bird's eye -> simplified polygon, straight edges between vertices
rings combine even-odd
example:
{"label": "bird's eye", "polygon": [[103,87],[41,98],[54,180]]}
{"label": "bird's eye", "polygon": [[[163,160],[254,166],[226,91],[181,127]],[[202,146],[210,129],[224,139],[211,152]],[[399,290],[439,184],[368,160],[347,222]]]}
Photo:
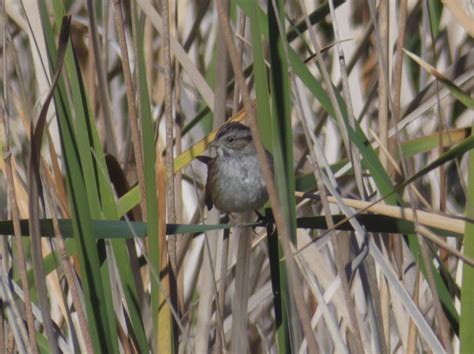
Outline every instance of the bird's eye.
{"label": "bird's eye", "polygon": [[227,142],[232,143],[234,142],[234,138],[232,137],[227,137],[226,141],[227,139]]}

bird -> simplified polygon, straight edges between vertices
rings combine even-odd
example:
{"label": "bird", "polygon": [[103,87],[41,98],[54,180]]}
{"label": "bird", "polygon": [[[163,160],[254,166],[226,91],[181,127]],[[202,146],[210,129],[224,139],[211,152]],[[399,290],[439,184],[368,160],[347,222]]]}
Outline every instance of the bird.
{"label": "bird", "polygon": [[[223,213],[240,213],[253,210],[257,210],[263,206],[268,199],[266,187],[250,129],[248,126],[235,122],[231,122],[223,125],[218,131],[214,140],[210,146],[216,149],[216,156],[212,158],[208,156],[197,156],[198,160],[208,165],[208,172],[205,191],[205,202],[209,211],[214,206]],[[271,153],[265,150],[269,167],[273,170],[273,159]]]}

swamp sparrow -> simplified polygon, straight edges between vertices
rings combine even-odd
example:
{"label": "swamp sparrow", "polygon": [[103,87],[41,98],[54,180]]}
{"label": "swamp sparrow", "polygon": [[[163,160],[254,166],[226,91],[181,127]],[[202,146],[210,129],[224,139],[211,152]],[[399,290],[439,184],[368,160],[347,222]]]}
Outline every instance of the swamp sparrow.
{"label": "swamp sparrow", "polygon": [[[232,122],[223,125],[217,133],[215,139],[210,145],[216,148],[217,155],[213,158],[202,156],[197,158],[208,165],[205,202],[209,211],[214,204],[220,211],[228,213],[255,210],[263,206],[268,197],[256,150],[249,127],[239,123]],[[273,162],[272,155],[266,150],[268,162],[273,168]]]}

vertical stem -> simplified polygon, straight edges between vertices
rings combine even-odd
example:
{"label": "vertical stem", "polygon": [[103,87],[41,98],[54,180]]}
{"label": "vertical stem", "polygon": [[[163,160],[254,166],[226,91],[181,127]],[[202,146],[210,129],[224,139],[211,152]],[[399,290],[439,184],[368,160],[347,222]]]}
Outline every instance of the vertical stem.
{"label": "vertical stem", "polygon": [[[379,62],[377,67],[378,75],[378,112],[379,134],[381,142],[386,149],[388,149],[388,83],[387,79],[389,74],[385,71],[389,69],[384,64],[383,60]],[[379,24],[380,41],[378,49],[382,51],[381,56],[388,65],[387,58],[388,58],[389,22],[389,18],[388,14],[389,8],[388,0],[381,0],[379,7],[379,19],[378,26]],[[378,155],[382,165],[385,169],[389,166],[387,156],[382,152]]]}
{"label": "vertical stem", "polygon": [[[379,134],[382,150],[388,151],[389,147],[388,135],[389,123],[388,76],[389,64],[388,60],[389,56],[389,42],[390,38],[389,29],[389,4],[387,0],[382,0],[379,6],[379,27],[380,39],[379,50],[382,51],[381,56],[386,61],[379,62],[377,67],[378,73],[378,112]],[[388,286],[386,279],[382,276],[380,280],[380,303],[381,327],[382,331],[379,331],[381,340],[384,338],[385,346],[385,351],[390,351],[390,328],[390,313],[389,306],[390,304]],[[390,168],[388,156],[382,152],[378,155],[382,165],[387,172]]]}
{"label": "vertical stem", "polygon": [[[416,342],[418,330],[413,320],[410,318],[408,329],[408,335],[407,348],[404,348],[407,354],[416,354]],[[420,284],[419,286],[420,280],[420,272],[419,267],[417,264],[415,267],[415,274],[416,274],[414,290],[413,295],[413,300],[416,306],[418,304],[419,292]]]}
{"label": "vertical stem", "polygon": [[[213,127],[216,128],[220,126],[225,122],[226,118],[227,85],[228,75],[228,69],[229,61],[224,38],[222,32],[218,31],[216,41],[216,58],[218,58],[216,64],[216,78],[214,90],[215,99],[214,102],[214,114]],[[217,327],[215,353],[222,353],[225,346],[225,338],[223,330],[223,313],[225,302],[225,285],[227,270],[229,239],[229,231],[224,231],[224,237],[222,241],[222,245],[223,251],[220,257],[221,266],[220,271],[219,291],[217,297],[216,313]],[[229,14],[229,0],[223,0],[223,7],[226,14]],[[208,242],[212,242],[217,244],[217,239],[208,239]]]}
{"label": "vertical stem", "polygon": [[[472,332],[473,324],[472,314],[474,313],[474,297],[472,294],[474,287],[474,267],[463,264],[463,276],[461,294],[465,294],[461,298],[460,338],[460,353],[471,351],[474,346],[474,337]],[[468,180],[468,189],[465,215],[470,218],[474,218],[474,150],[469,151]],[[474,233],[474,225],[471,223],[466,223],[464,235],[464,255],[468,257],[474,257],[474,239],[472,236]],[[474,123],[472,127],[474,129]]]}
{"label": "vertical stem", "polygon": [[[174,128],[175,140],[175,152],[178,157],[182,151],[182,138],[183,116],[180,100],[181,92],[181,71],[177,58],[173,58],[172,63],[172,68],[174,71],[173,79],[174,87],[174,98],[172,95],[175,109],[175,124]],[[178,261],[178,251],[185,240],[180,237],[176,239],[175,256],[175,263],[177,300],[178,306],[183,313],[185,312],[184,285],[184,272],[179,270],[177,263]],[[179,224],[183,222],[183,200],[182,177],[182,170],[177,171],[174,179],[175,187],[175,222]],[[172,22],[170,26],[171,33],[170,36],[172,35],[178,38],[178,18],[179,18],[177,2],[175,2],[174,9],[171,14]]]}
{"label": "vertical stem", "polygon": [[398,25],[398,35],[396,45],[396,52],[395,65],[393,77],[393,91],[392,91],[394,99],[393,100],[393,123],[394,127],[398,123],[400,119],[401,103],[400,98],[401,92],[402,72],[404,55],[403,50],[405,41],[406,31],[407,4],[407,0],[400,0],[399,12]]}
{"label": "vertical stem", "polygon": [[144,172],[140,134],[138,124],[138,115],[135,100],[135,95],[129,61],[129,55],[125,35],[123,18],[120,0],[113,0],[114,10],[115,24],[122,56],[122,66],[126,87],[127,101],[129,112],[131,127],[137,176],[141,194],[141,199],[140,203],[144,220],[146,221],[147,217],[145,197],[146,193]]}
{"label": "vertical stem", "polygon": [[[231,353],[249,353],[249,348],[247,332],[248,315],[249,283],[250,261],[252,241],[252,231],[251,227],[240,227],[238,234],[238,250],[236,266],[235,283],[235,288],[234,297],[232,303],[232,330]],[[241,222],[246,223],[250,221],[253,212],[249,211],[241,214]]]}
{"label": "vertical stem", "polygon": [[[25,258],[19,218],[18,207],[16,200],[14,182],[11,163],[11,157],[8,144],[5,150],[5,167],[8,195],[11,205],[11,211],[12,219],[17,251],[17,266],[24,294],[24,301],[28,330],[28,334],[30,349],[32,353],[38,353],[36,341],[36,331],[34,325],[34,320],[32,310],[32,302],[27,278]],[[6,142],[10,141],[9,140],[8,136],[5,141]]]}
{"label": "vertical stem", "polygon": [[[174,145],[173,141],[174,135],[174,125],[172,111],[172,71],[170,47],[170,37],[169,0],[162,0],[161,3],[163,26],[162,36],[163,56],[163,61],[165,88],[165,94],[164,101],[165,109],[166,131],[166,185],[167,193],[166,197],[167,223],[176,223],[175,193],[174,178]],[[177,260],[176,256],[177,244],[176,237],[170,237],[168,241],[169,273],[170,293],[170,299],[174,308],[178,308],[177,283],[177,271],[176,266]],[[177,326],[173,318],[173,336],[176,348],[178,340]]]}
{"label": "vertical stem", "polygon": [[[232,117],[238,112],[239,106],[239,100],[240,92],[239,87],[237,82],[235,82],[232,109]],[[238,31],[241,37],[245,38],[246,17],[244,11],[239,8],[239,16]],[[240,66],[243,58],[243,41],[237,41],[237,51],[239,55]]]}
{"label": "vertical stem", "polygon": [[223,333],[223,322],[222,320],[224,316],[225,298],[226,284],[228,264],[229,242],[230,230],[224,230],[224,233],[222,243],[221,266],[220,271],[217,307],[217,311],[221,311],[221,315],[217,316],[218,326],[221,327],[217,329],[216,338],[215,353],[222,353],[226,351],[224,349],[226,344],[225,341],[225,336],[220,334]]}
{"label": "vertical stem", "polygon": [[[165,99],[166,137],[166,164],[167,186],[167,217],[169,223],[175,223],[176,218],[175,201],[174,174],[174,150],[173,152],[174,125],[172,111],[172,72],[170,48],[169,9],[168,4],[168,0],[162,0],[163,28],[163,57],[165,84]],[[170,259],[173,266],[176,266],[175,251],[173,258],[170,253]],[[172,242],[170,242],[170,249],[172,246]]]}

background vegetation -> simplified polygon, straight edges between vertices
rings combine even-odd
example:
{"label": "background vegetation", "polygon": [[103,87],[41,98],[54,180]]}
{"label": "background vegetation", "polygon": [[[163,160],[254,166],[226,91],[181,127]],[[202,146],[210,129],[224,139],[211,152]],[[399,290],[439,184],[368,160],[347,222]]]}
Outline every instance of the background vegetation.
{"label": "background vegetation", "polygon": [[[472,4],[468,1],[284,1],[133,1],[22,0],[1,2],[1,87],[0,234],[0,352],[253,352],[474,352],[474,159],[472,135],[474,67]],[[268,221],[240,227],[204,207],[205,166],[197,160],[227,117],[249,124],[256,140],[273,153],[275,182],[267,179],[271,199],[264,212]]]}

